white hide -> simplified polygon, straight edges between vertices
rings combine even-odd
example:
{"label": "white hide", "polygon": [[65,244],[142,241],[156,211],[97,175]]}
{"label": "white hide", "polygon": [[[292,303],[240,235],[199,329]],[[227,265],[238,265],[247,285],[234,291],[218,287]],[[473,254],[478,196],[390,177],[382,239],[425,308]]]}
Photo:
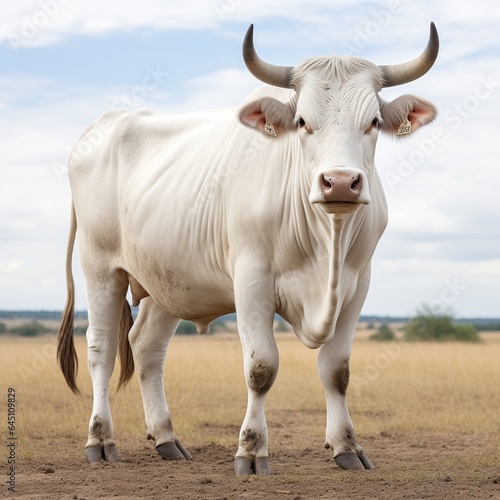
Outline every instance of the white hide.
{"label": "white hide", "polygon": [[[334,217],[309,202],[311,186],[323,168],[304,164],[301,141],[295,132],[276,138],[261,136],[238,123],[236,109],[169,116],[140,110],[130,113],[110,110],[93,127],[98,129],[105,120],[114,122],[109,137],[69,169],[82,253],[102,254],[116,266],[129,272],[155,301],[177,317],[205,324],[235,309],[233,284],[235,267],[242,254],[254,255],[255,276],[270,273],[273,277],[273,304],[262,304],[259,296],[249,297],[257,310],[273,306],[290,323],[303,342],[310,347],[316,347],[331,338],[338,313],[354,296],[359,275],[363,273],[386,223],[386,207],[379,179],[373,168],[373,157],[363,158],[363,151],[356,152],[370,184],[369,190],[372,202],[339,222],[340,232],[334,242]],[[259,92],[288,94],[292,91],[277,91],[268,87]]]}
{"label": "white hide", "polygon": [[[378,98],[382,77],[378,67],[357,59],[310,60],[295,69],[295,91],[262,86],[239,108],[178,115],[155,114],[146,110],[107,112],[87,130],[70,159],[69,172],[78,227],[81,258],[89,290],[89,364],[94,386],[94,404],[87,447],[95,459],[103,442],[112,450],[112,423],[107,390],[115,356],[117,323],[128,284],[133,284],[134,301],[142,298],[139,318],[129,335],[140,380],[149,435],[158,446],[168,444],[168,458],[189,456],[175,436],[163,391],[163,361],[169,342],[179,318],[195,321],[202,333],[215,318],[237,310],[249,399],[235,464],[238,473],[250,473],[250,460],[258,473],[267,469],[267,430],[263,403],[278,371],[278,354],[272,329],[275,312],[287,320],[306,347],[320,348],[318,370],[327,395],[327,446],[338,453],[358,454],[353,468],[363,468],[365,458],[355,440],[345,398],[349,373],[348,364],[355,327],[370,284],[370,260],[387,222],[387,209],[381,183],[373,163],[379,127],[384,128],[384,116],[390,116],[390,133],[399,119],[418,119],[413,128],[431,119],[432,105],[416,98],[401,98],[395,106]],[[321,190],[322,178],[340,170],[360,179],[362,189],[357,203],[326,203]]]}

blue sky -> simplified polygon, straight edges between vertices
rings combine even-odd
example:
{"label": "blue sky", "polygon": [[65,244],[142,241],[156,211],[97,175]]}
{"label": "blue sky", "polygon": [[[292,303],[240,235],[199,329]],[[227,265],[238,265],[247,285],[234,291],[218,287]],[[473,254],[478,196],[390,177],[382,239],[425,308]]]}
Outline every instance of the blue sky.
{"label": "blue sky", "polygon": [[[500,183],[498,121],[500,98],[500,8],[489,2],[391,0],[387,1],[299,0],[266,2],[262,0],[197,0],[182,2],[154,0],[111,2],[92,0],[23,0],[2,5],[0,36],[0,309],[61,309],[65,302],[64,257],[69,218],[70,192],[64,165],[68,152],[86,126],[107,109],[115,107],[145,107],[170,113],[217,107],[237,106],[258,83],[246,70],[241,59],[241,41],[249,23],[255,23],[255,42],[261,56],[272,63],[294,65],[309,56],[350,53],[383,65],[402,62],[419,55],[427,40],[430,20],[436,23],[441,39],[441,51],[435,67],[421,79],[405,86],[383,90],[384,99],[392,99],[404,93],[414,93],[433,101],[440,111],[437,121],[403,142],[380,137],[375,160],[389,201],[390,223],[375,254],[371,289],[363,313],[409,315],[423,302],[454,309],[461,316],[499,316],[500,274]],[[85,285],[76,257],[77,307],[86,308]],[[143,80],[153,73],[157,77],[153,88],[144,91]]]}

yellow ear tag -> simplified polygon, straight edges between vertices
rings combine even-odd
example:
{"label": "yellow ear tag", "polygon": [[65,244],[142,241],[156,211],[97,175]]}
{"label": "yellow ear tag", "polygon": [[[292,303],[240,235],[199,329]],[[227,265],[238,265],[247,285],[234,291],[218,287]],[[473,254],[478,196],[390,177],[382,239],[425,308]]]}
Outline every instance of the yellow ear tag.
{"label": "yellow ear tag", "polygon": [[265,134],[276,137],[277,135],[273,125],[270,123],[265,122],[264,132]]}
{"label": "yellow ear tag", "polygon": [[404,135],[411,133],[412,128],[412,124],[411,123],[407,118],[406,122],[401,123],[397,132],[398,137],[399,136]]}

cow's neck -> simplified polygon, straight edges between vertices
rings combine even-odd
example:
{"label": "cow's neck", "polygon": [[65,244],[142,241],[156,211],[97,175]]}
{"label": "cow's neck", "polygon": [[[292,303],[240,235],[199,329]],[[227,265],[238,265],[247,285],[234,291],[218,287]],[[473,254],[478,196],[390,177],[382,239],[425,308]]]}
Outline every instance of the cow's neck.
{"label": "cow's neck", "polygon": [[329,255],[328,263],[329,261],[328,279],[326,291],[323,302],[316,318],[315,324],[311,326],[310,334],[313,340],[323,342],[333,329],[339,314],[341,301],[340,290],[341,277],[347,250],[346,243],[342,244],[342,238],[344,231],[346,222],[345,218],[335,217],[330,216],[331,224]]}
{"label": "cow's neck", "polygon": [[[316,347],[324,342],[334,330],[340,312],[343,299],[342,279],[347,251],[347,243],[343,237],[348,229],[345,225],[350,225],[346,219],[329,216],[330,227],[329,236],[328,261],[325,263],[325,257],[321,255],[316,256],[315,263],[322,267],[324,279],[317,283],[320,300],[314,304],[304,304],[304,317],[300,329],[299,335],[305,344],[311,347]],[[324,272],[328,265],[328,273]]]}
{"label": "cow's neck", "polygon": [[[308,254],[303,267],[293,282],[297,289],[289,291],[295,296],[292,300],[293,316],[292,325],[304,344],[313,348],[318,347],[333,334],[345,297],[353,277],[349,254],[352,243],[359,235],[367,214],[367,207],[360,207],[356,213],[345,216],[335,216],[326,214],[318,207],[313,207],[308,200],[310,185],[308,181],[303,179],[300,188],[301,193],[295,193],[302,198],[302,209],[300,214],[307,222],[307,231],[295,235],[300,242],[303,252]],[[314,291],[311,295],[302,293],[304,285]]]}

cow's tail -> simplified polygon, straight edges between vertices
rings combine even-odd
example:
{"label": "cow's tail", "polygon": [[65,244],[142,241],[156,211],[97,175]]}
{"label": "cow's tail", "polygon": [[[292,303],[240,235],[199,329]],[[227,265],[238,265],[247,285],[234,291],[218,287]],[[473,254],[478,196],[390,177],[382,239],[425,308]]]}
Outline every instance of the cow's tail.
{"label": "cow's tail", "polygon": [[119,346],[118,353],[120,361],[120,375],[117,390],[120,390],[121,387],[125,387],[132,377],[134,372],[134,361],[131,346],[128,338],[128,334],[133,324],[133,319],[128,301],[125,299],[123,304],[121,320],[120,319],[119,340]]}
{"label": "cow's tail", "polygon": [[[73,250],[75,245],[76,229],[76,218],[75,207],[71,204],[71,221],[68,240],[68,247],[66,251],[66,285],[67,295],[57,340],[57,359],[69,388],[76,394],[80,394],[76,380],[78,369],[78,357],[76,353],[74,340],[75,306],[75,284],[73,280]],[[128,333],[134,323],[128,301],[124,298],[120,325],[118,355],[120,359],[120,378],[118,382],[118,390],[129,382],[134,372],[134,360],[131,347],[128,338]]]}
{"label": "cow's tail", "polygon": [[66,257],[66,276],[67,298],[58,335],[57,357],[61,370],[70,389],[76,394],[80,393],[76,382],[76,378],[78,370],[78,360],[74,344],[74,305],[75,299],[73,273],[72,272],[72,258],[77,226],[76,216],[73,203],[72,202],[71,216],[71,220]]}
{"label": "cow's tail", "polygon": [[[72,203],[71,220],[66,257],[66,275],[67,297],[58,336],[57,358],[62,372],[69,387],[76,394],[80,394],[76,381],[78,369],[78,359],[74,344],[74,309],[75,295],[72,268],[72,258],[77,227],[76,214]],[[124,298],[119,330],[119,353],[121,371],[118,386],[118,390],[129,382],[134,372],[134,364],[131,346],[128,338],[128,334],[133,324],[133,319],[128,301]]]}

